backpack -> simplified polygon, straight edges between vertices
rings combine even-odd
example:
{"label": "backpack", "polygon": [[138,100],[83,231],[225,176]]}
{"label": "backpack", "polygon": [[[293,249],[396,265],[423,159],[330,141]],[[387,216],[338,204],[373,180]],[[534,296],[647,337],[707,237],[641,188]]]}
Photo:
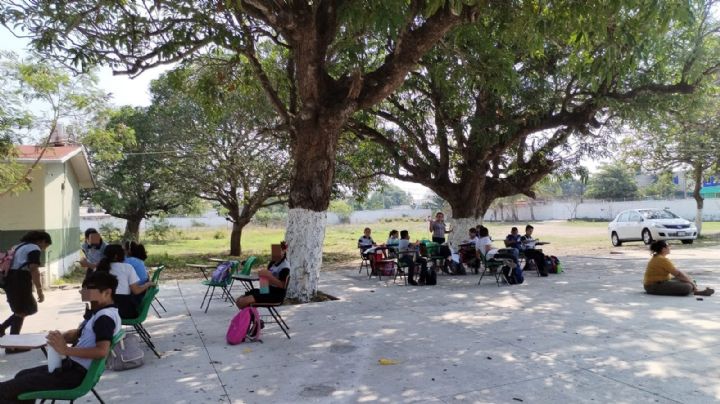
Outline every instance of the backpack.
{"label": "backpack", "polygon": [[546,256],[545,259],[545,267],[548,273],[552,273],[555,274],[557,273],[557,269],[555,263],[551,258],[550,256]]}
{"label": "backpack", "polygon": [[140,340],[138,336],[134,334],[127,334],[120,342],[113,347],[108,356],[106,362],[106,369],[110,369],[116,371],[120,371],[137,368],[144,364],[144,352],[140,344]]}
{"label": "backpack", "polygon": [[555,272],[552,272],[558,274],[563,272],[562,266],[559,260],[556,256],[551,256],[549,257],[553,264],[553,267]]}
{"label": "backpack", "polygon": [[226,261],[219,264],[213,272],[211,276],[211,281],[218,283],[227,281],[230,276],[230,271],[232,267],[232,263],[230,261]]}
{"label": "backpack", "polygon": [[421,270],[419,283],[422,284],[429,286],[432,286],[437,284],[437,273],[434,268],[430,267],[432,268],[427,268],[425,271]]}
{"label": "backpack", "polygon": [[508,265],[503,265],[501,269],[503,275],[508,284],[512,285],[517,284],[522,284],[524,281],[524,277],[519,267],[512,268]]}
{"label": "backpack", "polygon": [[458,275],[464,275],[468,274],[463,264],[450,260],[448,264],[450,270],[453,274]]}
{"label": "backpack", "polygon": [[255,307],[246,307],[233,317],[230,323],[226,336],[227,343],[233,346],[246,341],[261,341],[261,331],[262,327],[259,313]]}
{"label": "backpack", "polygon": [[0,288],[5,289],[5,280],[6,276],[10,270],[13,262],[16,250],[20,247],[27,243],[23,243],[15,246],[5,252],[0,251]]}

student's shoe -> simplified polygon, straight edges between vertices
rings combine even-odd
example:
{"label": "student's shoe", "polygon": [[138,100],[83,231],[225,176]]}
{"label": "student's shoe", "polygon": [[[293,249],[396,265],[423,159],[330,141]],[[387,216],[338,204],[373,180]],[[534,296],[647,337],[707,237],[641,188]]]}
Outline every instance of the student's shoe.
{"label": "student's shoe", "polygon": [[694,295],[699,296],[710,296],[714,294],[714,290],[710,288],[706,288],[706,289],[702,291],[698,291],[694,293]]}
{"label": "student's shoe", "polygon": [[16,354],[31,351],[31,348],[6,348],[5,350],[5,354],[8,355]]}
{"label": "student's shoe", "polygon": [[414,286],[418,286],[418,283],[416,281],[412,280],[408,280],[408,284]]}

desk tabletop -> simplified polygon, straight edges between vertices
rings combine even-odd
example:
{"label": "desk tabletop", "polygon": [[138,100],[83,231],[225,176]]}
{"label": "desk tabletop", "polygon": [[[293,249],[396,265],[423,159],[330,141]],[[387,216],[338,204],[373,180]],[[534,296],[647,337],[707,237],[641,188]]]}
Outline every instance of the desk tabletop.
{"label": "desk tabletop", "polygon": [[196,268],[206,269],[209,268],[214,268],[218,266],[214,264],[187,264],[187,267]]}
{"label": "desk tabletop", "polygon": [[0,347],[7,348],[40,348],[47,345],[47,341],[46,339],[47,333],[28,333],[30,334],[6,335],[0,338]]}
{"label": "desk tabletop", "polygon": [[233,275],[232,278],[237,280],[244,281],[258,281],[259,279],[260,278],[256,275],[247,275],[235,274],[237,275]]}

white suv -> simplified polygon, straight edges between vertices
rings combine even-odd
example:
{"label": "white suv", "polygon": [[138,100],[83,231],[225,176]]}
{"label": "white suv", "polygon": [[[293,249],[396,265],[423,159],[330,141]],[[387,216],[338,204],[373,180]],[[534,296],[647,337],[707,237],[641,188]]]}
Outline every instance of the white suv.
{"label": "white suv", "polygon": [[692,244],[697,237],[697,229],[694,223],[679,217],[668,210],[656,209],[634,209],[621,212],[608,226],[609,235],[613,246],[619,246],[626,241],[643,241],[646,245],[655,240],[681,240],[683,244]]}

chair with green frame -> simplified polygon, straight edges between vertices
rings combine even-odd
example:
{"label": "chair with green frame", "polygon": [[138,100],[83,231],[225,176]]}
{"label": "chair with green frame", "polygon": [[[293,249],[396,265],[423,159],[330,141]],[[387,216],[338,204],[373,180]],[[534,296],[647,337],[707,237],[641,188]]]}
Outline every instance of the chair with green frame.
{"label": "chair with green frame", "polygon": [[153,300],[159,291],[159,287],[156,285],[147,290],[138,310],[139,313],[137,317],[133,319],[122,319],[122,325],[127,326],[132,326],[138,335],[159,359],[161,356],[156,349],[155,345],[151,340],[151,336],[144,327],[142,323],[146,320],[149,310]]}
{"label": "chair with green frame", "polygon": [[505,279],[501,269],[504,264],[504,261],[491,259],[486,258],[485,254],[479,253],[483,269],[478,284],[479,286],[486,273],[494,275],[496,283],[499,288],[501,280],[507,283]]}
{"label": "chair with green frame", "polygon": [[[251,273],[252,268],[257,260],[257,256],[249,256],[243,263],[243,267],[238,273],[238,275],[249,276]],[[247,291],[252,289],[252,282],[241,282]],[[232,287],[231,284],[230,291]]]}
{"label": "chair with green frame", "polygon": [[[236,260],[234,264],[231,262],[229,271],[224,279],[220,280],[216,280],[210,279],[202,281],[202,285],[207,286],[207,289],[200,306],[201,310],[205,306],[205,314],[208,310],[214,295],[215,288],[221,288],[222,292],[221,298],[230,299],[234,304],[234,300],[230,292],[234,280],[233,276],[238,272],[238,264]],[[227,263],[225,262],[218,264],[223,266]],[[207,306],[204,305],[207,299]],[[209,293],[209,299],[207,298]]]}
{"label": "chair with green frame", "polygon": [[[285,334],[288,339],[292,339],[291,338],[288,331],[289,327],[275,307],[283,305],[284,299],[282,302],[266,303],[253,303],[251,306],[258,308],[266,308],[269,312],[271,316],[273,322],[277,324]],[[289,274],[285,280],[285,290],[287,290],[291,278]]]}
{"label": "chair with green frame", "polygon": [[[94,388],[99,381],[105,369],[106,357],[98,359],[94,359],[91,363],[83,380],[80,385],[72,389],[56,390],[49,390],[35,391],[23,393],[18,396],[18,400],[41,400],[41,403],[50,400],[54,403],[57,400],[69,401],[72,403],[77,399],[83,397],[91,391],[100,403],[104,404],[104,402]],[[113,338],[111,342],[110,351],[122,339],[125,333],[121,330]]]}
{"label": "chair with green frame", "polygon": [[[160,275],[165,268],[165,265],[160,264],[162,265],[157,266],[157,267],[153,273],[153,275],[151,281],[155,284],[157,285],[159,281],[160,277]],[[157,297],[156,296],[154,300],[151,304],[152,309],[153,309],[158,317],[161,318],[161,316],[159,312],[156,308],[154,304],[155,303],[157,303],[163,310],[163,311],[167,313],[167,310]]]}

